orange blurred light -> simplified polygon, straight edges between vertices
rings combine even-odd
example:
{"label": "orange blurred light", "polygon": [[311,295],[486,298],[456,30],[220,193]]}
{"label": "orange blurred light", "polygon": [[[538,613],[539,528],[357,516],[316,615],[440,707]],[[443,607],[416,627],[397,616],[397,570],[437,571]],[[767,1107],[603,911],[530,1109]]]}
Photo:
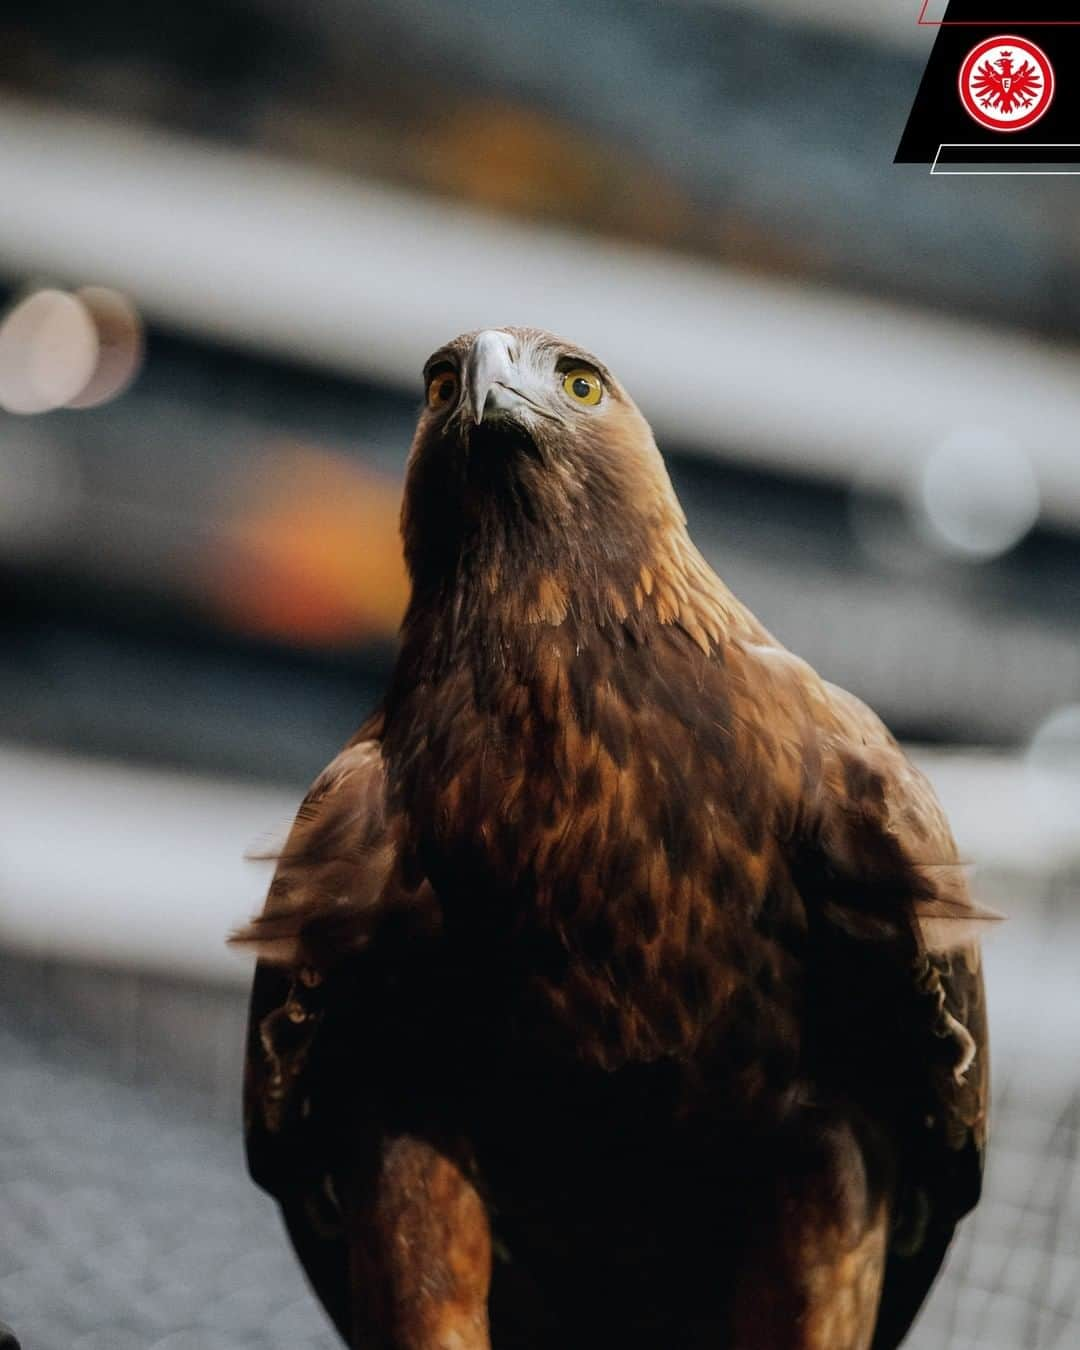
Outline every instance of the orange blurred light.
{"label": "orange blurred light", "polygon": [[366,637],[390,637],[396,632],[409,594],[397,527],[400,489],[395,482],[340,455],[310,447],[292,445],[275,448],[249,461],[234,486],[222,543],[212,554],[207,579],[213,604],[229,624],[240,631],[315,645],[338,645]]}

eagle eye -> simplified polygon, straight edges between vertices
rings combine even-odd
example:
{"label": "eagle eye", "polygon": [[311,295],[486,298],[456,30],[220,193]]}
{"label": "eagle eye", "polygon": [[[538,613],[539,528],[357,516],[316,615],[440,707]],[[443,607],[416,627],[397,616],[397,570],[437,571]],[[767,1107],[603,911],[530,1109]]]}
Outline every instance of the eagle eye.
{"label": "eagle eye", "polygon": [[594,406],[600,402],[603,390],[602,382],[596,372],[586,367],[573,367],[565,372],[562,383],[563,390],[574,402],[588,406]]}
{"label": "eagle eye", "polygon": [[452,369],[445,368],[437,371],[430,377],[427,390],[427,403],[429,408],[437,410],[446,408],[452,404],[456,398],[458,390],[458,377]]}

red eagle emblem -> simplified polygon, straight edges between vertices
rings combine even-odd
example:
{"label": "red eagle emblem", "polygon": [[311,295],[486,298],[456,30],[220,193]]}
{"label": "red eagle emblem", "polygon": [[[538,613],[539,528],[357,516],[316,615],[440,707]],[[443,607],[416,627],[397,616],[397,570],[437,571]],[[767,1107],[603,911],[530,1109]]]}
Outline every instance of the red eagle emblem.
{"label": "red eagle emblem", "polygon": [[982,125],[996,131],[1009,132],[1021,130],[1032,125],[1044,115],[1053,100],[1055,80],[1053,68],[1044,51],[1026,39],[1011,35],[999,35],[983,41],[970,51],[961,68],[959,79],[959,93],[969,115]]}
{"label": "red eagle emblem", "polygon": [[1044,82],[1039,71],[1030,59],[1025,59],[1019,69],[1014,69],[1016,59],[1013,52],[1004,50],[996,62],[986,60],[977,69],[972,80],[973,91],[983,109],[993,108],[1008,114],[1019,108],[1029,109],[1034,107],[1036,98],[1042,91]]}

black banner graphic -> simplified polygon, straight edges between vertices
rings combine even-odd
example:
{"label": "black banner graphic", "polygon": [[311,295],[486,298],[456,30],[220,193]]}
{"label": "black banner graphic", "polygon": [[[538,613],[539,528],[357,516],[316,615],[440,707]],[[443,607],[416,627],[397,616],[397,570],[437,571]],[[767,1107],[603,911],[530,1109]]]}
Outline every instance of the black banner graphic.
{"label": "black banner graphic", "polygon": [[1080,6],[1049,0],[949,0],[895,160],[899,163],[929,163],[935,173],[1047,173],[1080,171]]}

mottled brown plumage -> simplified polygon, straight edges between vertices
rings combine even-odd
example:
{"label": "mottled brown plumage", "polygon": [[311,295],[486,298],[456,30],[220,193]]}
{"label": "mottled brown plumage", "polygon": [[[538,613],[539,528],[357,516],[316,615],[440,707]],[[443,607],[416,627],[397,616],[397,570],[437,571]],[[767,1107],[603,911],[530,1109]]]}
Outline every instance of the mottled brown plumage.
{"label": "mottled brown plumage", "polygon": [[776,1350],[889,1350],[900,1343],[937,1271],[957,1221],[978,1199],[987,1105],[986,1031],[973,906],[950,832],[931,789],[871,711],[785,650],[727,590],[695,549],[648,427],[616,379],[593,357],[541,331],[509,328],[456,339],[427,363],[428,396],[409,461],[401,528],[413,587],[394,674],[380,710],[312,787],[282,854],[264,914],[238,936],[258,951],[245,1092],[252,1173],[276,1195],[314,1286],[349,1344],[411,1350],[618,1345]]}

